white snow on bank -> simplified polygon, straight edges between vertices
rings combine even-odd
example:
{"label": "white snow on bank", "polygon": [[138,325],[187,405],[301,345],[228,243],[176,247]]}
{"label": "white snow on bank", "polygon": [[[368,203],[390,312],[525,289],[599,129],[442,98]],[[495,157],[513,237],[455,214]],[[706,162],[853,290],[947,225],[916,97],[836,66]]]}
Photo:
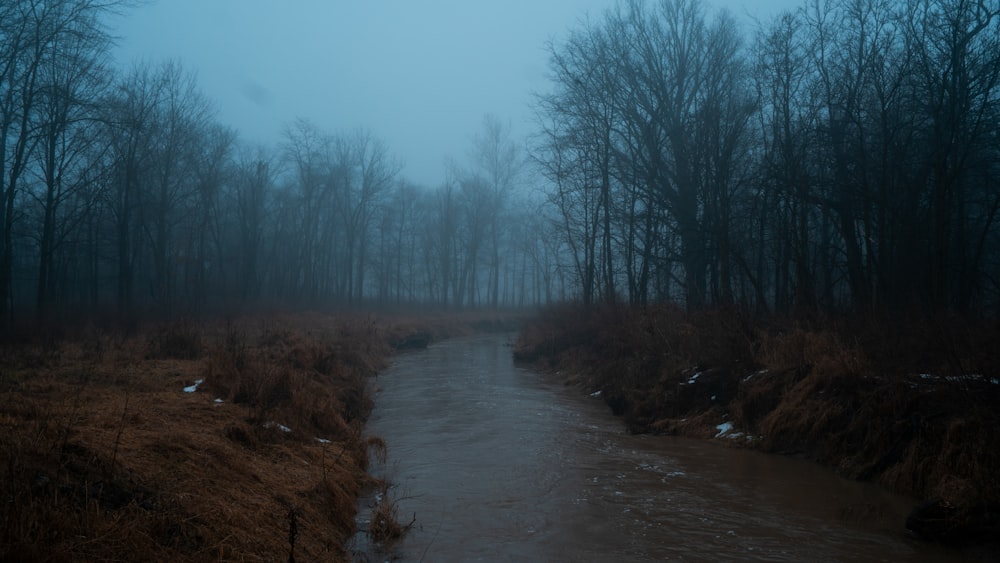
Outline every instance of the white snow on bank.
{"label": "white snow on bank", "polygon": [[692,384],[696,382],[696,380],[700,377],[701,373],[702,372],[696,372],[689,378],[688,383],[688,384]]}
{"label": "white snow on bank", "polygon": [[186,393],[192,393],[196,391],[199,385],[203,383],[203,379],[199,379],[195,380],[194,384],[190,386],[184,387],[183,391]]}
{"label": "white snow on bank", "polygon": [[288,427],[282,424],[271,421],[264,424],[264,428],[277,428],[283,432],[291,432],[292,430]]}
{"label": "white snow on bank", "polygon": [[716,438],[721,437],[726,434],[733,430],[733,426],[731,422],[725,422],[716,426],[716,428],[719,432],[715,436]]}
{"label": "white snow on bank", "polygon": [[975,381],[986,381],[995,385],[1000,385],[1000,378],[987,378],[980,374],[969,374],[957,376],[942,376],[926,373],[922,373],[918,375],[918,378],[926,380],[942,380],[950,382]]}
{"label": "white snow on bank", "polygon": [[[724,438],[734,440],[745,437],[743,432],[733,432],[734,428],[732,422],[725,422],[716,426],[718,432],[715,436],[715,438]],[[749,441],[753,441],[752,437],[748,435],[746,438]]]}
{"label": "white snow on bank", "polygon": [[596,398],[601,396],[602,392],[601,389],[590,394],[591,397],[595,397]]}

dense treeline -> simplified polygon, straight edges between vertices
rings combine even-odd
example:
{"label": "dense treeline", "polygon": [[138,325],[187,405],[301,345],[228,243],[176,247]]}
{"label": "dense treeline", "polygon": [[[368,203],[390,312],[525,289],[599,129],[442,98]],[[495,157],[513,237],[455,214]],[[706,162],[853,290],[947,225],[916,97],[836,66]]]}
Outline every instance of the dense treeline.
{"label": "dense treeline", "polygon": [[1000,4],[995,0],[806,0],[801,8],[760,24],[748,35],[727,11],[710,17],[700,0],[626,1],[550,48],[554,91],[537,98],[541,131],[534,156],[551,182],[549,192],[573,275],[584,303],[625,299],[633,303],[672,299],[691,307],[738,302],[759,310],[933,311],[993,315],[1000,301],[1000,89]]}
{"label": "dense treeline", "polygon": [[[181,312],[219,303],[225,306],[430,303],[452,306],[519,306],[578,296],[584,303],[678,301],[692,308],[738,302],[762,311],[940,311],[993,315],[1000,304],[1000,96],[1000,4],[995,0],[814,0],[750,29],[726,11],[711,15],[699,0],[626,1],[550,46],[552,89],[535,100],[540,130],[533,143],[530,169],[508,126],[494,116],[485,118],[464,160],[447,165],[447,181],[430,189],[401,177],[402,165],[383,140],[367,130],[328,133],[306,118],[288,124],[277,147],[251,147],[221,123],[191,74],[175,62],[135,64],[123,72],[110,59],[109,14],[128,2],[14,0],[0,5],[0,316],[8,326],[16,313],[50,316],[68,311]],[[549,205],[534,202],[526,187],[543,184]]]}
{"label": "dense treeline", "polygon": [[402,165],[382,140],[367,130],[330,134],[304,118],[288,125],[276,147],[256,147],[240,142],[237,132],[218,122],[212,102],[201,93],[194,77],[177,62],[141,63],[120,72],[109,58],[112,41],[106,22],[127,3],[90,0],[14,0],[0,5],[0,315],[8,326],[16,313],[49,317],[71,311],[115,311],[123,315],[185,312],[213,304],[337,305],[361,302],[429,302],[449,306],[513,306],[537,303],[554,292],[545,237],[536,236],[543,223],[523,195],[524,157],[505,123],[488,115],[471,143],[467,161],[449,165],[446,183],[433,189],[414,185],[400,175]]}

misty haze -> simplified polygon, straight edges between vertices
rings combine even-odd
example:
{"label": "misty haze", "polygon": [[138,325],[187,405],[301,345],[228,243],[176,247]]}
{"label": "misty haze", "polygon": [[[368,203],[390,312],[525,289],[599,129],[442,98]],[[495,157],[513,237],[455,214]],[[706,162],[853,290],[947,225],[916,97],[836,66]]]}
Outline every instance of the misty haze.
{"label": "misty haze", "polygon": [[360,2],[233,0],[4,0],[0,5],[0,463],[5,499],[0,510],[0,560],[522,561],[805,560],[990,561],[1000,558],[1000,20],[1000,0],[605,0]]}

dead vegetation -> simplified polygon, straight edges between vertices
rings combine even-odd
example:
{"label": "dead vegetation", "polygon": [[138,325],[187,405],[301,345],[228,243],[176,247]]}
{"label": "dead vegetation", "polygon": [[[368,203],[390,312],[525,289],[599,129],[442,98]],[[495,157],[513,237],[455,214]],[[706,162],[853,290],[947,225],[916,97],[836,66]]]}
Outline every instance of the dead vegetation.
{"label": "dead vegetation", "polygon": [[0,512],[0,561],[83,561],[138,560],[214,561],[345,560],[344,542],[354,533],[357,495],[370,479],[365,471],[370,449],[384,453],[385,444],[363,436],[361,427],[373,404],[367,389],[368,377],[381,368],[390,351],[379,328],[363,319],[336,319],[318,316],[290,319],[250,319],[219,325],[185,321],[144,329],[135,338],[89,329],[73,336],[45,342],[18,342],[4,346],[0,363],[0,481],[4,500]]}
{"label": "dead vegetation", "polygon": [[390,548],[397,542],[412,528],[416,521],[415,514],[408,524],[402,524],[399,518],[398,503],[401,499],[393,495],[391,482],[381,480],[376,485],[377,491],[373,499],[368,527],[365,533],[369,542],[381,549]]}
{"label": "dead vegetation", "polygon": [[[874,319],[850,322],[833,319],[805,322],[786,320],[754,321],[738,310],[720,310],[690,314],[671,307],[636,309],[609,307],[586,315],[573,307],[549,310],[523,331],[515,348],[516,358],[534,363],[601,395],[632,432],[657,432],[707,438],[719,436],[726,443],[805,457],[833,466],[850,478],[875,481],[893,490],[919,498],[936,500],[927,522],[911,522],[911,529],[934,539],[955,542],[985,538],[1000,531],[1000,399],[1000,358],[994,350],[1000,338],[996,325],[947,321],[890,322]],[[716,428],[727,421],[734,429],[727,433]]]}
{"label": "dead vegetation", "polygon": [[[480,330],[511,330],[521,318],[515,315],[479,314],[366,315],[300,313],[251,317],[225,322],[186,318],[119,331],[88,327],[22,331],[0,348],[0,561],[94,561],[127,560],[194,561],[337,561],[349,558],[345,546],[354,533],[358,499],[362,492],[389,486],[366,473],[370,458],[384,462],[387,446],[381,438],[363,435],[363,424],[373,406],[369,383],[396,348],[425,346],[435,339]],[[395,501],[386,494],[374,509],[372,541],[391,542],[410,527],[397,521]]]}

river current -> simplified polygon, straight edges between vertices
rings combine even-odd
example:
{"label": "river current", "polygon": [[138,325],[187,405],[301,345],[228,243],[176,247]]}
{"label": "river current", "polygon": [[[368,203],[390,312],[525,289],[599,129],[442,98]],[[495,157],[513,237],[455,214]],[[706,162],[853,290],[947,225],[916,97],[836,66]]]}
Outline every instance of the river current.
{"label": "river current", "polygon": [[[492,335],[450,340],[396,358],[393,366],[377,378],[376,407],[366,430],[388,442],[388,463],[373,470],[391,480],[401,522],[415,522],[403,540],[387,552],[379,552],[359,535],[353,543],[354,556],[361,561],[852,561],[961,561],[960,553],[910,538],[902,525],[914,500],[894,495],[875,485],[846,480],[815,464],[700,440],[629,434],[600,399],[513,364],[509,335]],[[359,527],[366,528],[371,508],[360,506]]]}

